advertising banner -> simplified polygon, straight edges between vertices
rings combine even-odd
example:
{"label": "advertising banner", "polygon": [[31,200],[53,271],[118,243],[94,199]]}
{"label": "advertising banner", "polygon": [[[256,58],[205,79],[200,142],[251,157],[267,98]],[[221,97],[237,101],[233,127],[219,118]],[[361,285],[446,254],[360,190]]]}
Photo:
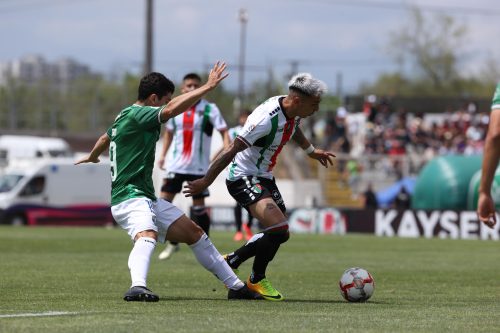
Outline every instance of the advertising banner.
{"label": "advertising banner", "polygon": [[[402,211],[390,210],[386,211],[380,210],[375,211],[374,232],[376,236],[401,237],[409,237],[413,238],[420,237],[430,238],[435,237],[446,239],[463,239],[500,240],[500,223],[497,223],[492,230],[478,220],[476,212],[471,211],[433,210],[435,211],[412,210]],[[499,217],[497,214],[497,222]]]}
{"label": "advertising banner", "polygon": [[[383,210],[320,208],[300,208],[289,211],[289,221],[290,231],[294,233],[327,234],[368,233],[384,237],[432,238],[482,240],[500,240],[500,216],[497,215],[497,224],[491,229],[479,222],[475,211],[435,210]],[[210,212],[214,229],[225,230],[234,230],[234,212],[233,207],[211,207]],[[258,223],[255,223],[254,230],[258,230]]]}

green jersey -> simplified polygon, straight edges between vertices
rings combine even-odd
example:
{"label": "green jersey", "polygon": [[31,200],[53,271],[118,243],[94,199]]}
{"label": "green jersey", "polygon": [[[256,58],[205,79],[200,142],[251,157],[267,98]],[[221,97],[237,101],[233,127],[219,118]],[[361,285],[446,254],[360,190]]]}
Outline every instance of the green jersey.
{"label": "green jersey", "polygon": [[112,183],[111,204],[115,205],[128,199],[141,197],[145,197],[156,200],[152,177],[152,173],[154,164],[156,144],[159,138],[161,128],[160,117],[161,108],[157,107],[141,106],[135,104],[122,110],[115,120],[112,126],[108,129],[107,134],[111,141],[109,149],[109,153],[111,165],[111,173]]}
{"label": "green jersey", "polygon": [[500,81],[497,85],[493,98],[492,103],[492,110],[495,109],[500,108]]}

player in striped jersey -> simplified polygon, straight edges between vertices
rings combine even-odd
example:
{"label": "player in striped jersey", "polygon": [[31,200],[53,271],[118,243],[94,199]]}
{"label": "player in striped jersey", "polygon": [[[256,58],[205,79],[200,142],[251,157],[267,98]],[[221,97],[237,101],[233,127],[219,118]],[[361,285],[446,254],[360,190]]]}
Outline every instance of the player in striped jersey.
{"label": "player in striped jersey", "polygon": [[225,257],[229,265],[235,269],[246,260],[255,256],[250,277],[247,282],[249,288],[260,293],[267,300],[280,301],[284,299],[281,293],[272,286],[265,274],[268,263],[273,259],[281,244],[287,241],[289,237],[286,208],[281,195],[275,183],[272,171],[278,156],[285,144],[292,138],[311,158],[318,160],[323,166],[333,165],[334,154],[314,147],[304,136],[299,126],[301,119],[309,116],[318,110],[322,95],[326,90],[326,85],[321,81],[314,78],[306,72],[293,77],[288,84],[289,95],[272,97],[256,108],[249,117],[242,130],[234,141],[213,162],[204,177],[188,183],[184,190],[185,196],[191,196],[201,192],[210,185],[224,168],[229,165],[229,173],[226,182],[230,194],[255,217],[259,220],[264,229],[261,233],[256,234],[243,246]]}
{"label": "player in striped jersey", "polygon": [[215,275],[229,289],[227,298],[248,299],[262,298],[261,296],[251,291],[238,278],[224,260],[203,230],[187,217],[177,207],[166,201],[155,197],[152,179],[156,144],[159,138],[162,123],[184,111],[208,92],[214,89],[228,74],[224,73],[226,65],[217,63],[210,72],[207,82],[198,89],[171,99],[174,89],[173,83],[163,75],[155,72],[147,74],[140,80],[137,102],[121,111],[108,131],[99,138],[89,155],[75,163],[98,163],[100,155],[109,147],[112,189],[111,198],[111,211],[116,222],[127,231],[134,243],[128,261],[132,283],[131,288],[124,294],[124,300],[154,302],[158,301],[159,297],[147,288],[146,284],[150,261],[157,241],[163,242],[167,240],[188,243],[200,264]]}
{"label": "player in striped jersey", "polygon": [[[244,239],[249,240],[253,235],[251,230],[253,218],[251,214],[247,214],[248,218],[247,223],[243,223],[242,218],[242,206],[237,202],[234,209],[234,213],[236,228],[236,232],[233,238],[234,241],[240,241]],[[251,112],[246,110],[240,113],[238,120],[238,125],[229,129],[228,131],[229,135],[231,141],[235,140],[237,136],[240,132],[246,122],[247,119]],[[245,233],[243,235],[242,229]]]}
{"label": "player in striped jersey", "polygon": [[479,220],[484,223],[490,228],[494,228],[496,221],[495,203],[492,197],[492,186],[497,168],[499,164],[500,156],[500,82],[498,82],[493,98],[491,109],[490,121],[484,148],[484,155],[483,159],[477,211]]}
{"label": "player in striped jersey", "polygon": [[[161,197],[172,203],[176,195],[181,191],[183,182],[201,178],[205,173],[209,165],[211,141],[214,128],[219,131],[223,139],[224,149],[229,145],[229,139],[227,125],[216,105],[202,98],[197,103],[181,114],[169,120],[165,125],[166,129],[163,140],[163,145],[158,165],[164,171],[165,157],[168,150],[168,159],[166,176],[161,189]],[[205,197],[210,196],[207,189],[200,194],[193,196],[193,205],[191,209],[190,216],[208,235],[211,221],[205,206]],[[181,89],[183,95],[201,86],[201,77],[195,73],[189,73],[184,76]],[[174,242],[168,242],[166,247],[159,255],[159,259],[168,259],[180,246]]]}

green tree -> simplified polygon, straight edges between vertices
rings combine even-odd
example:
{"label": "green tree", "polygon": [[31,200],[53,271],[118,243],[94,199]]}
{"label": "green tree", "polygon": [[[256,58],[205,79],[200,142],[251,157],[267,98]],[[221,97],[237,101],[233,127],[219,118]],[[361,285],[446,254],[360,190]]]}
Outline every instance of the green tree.
{"label": "green tree", "polygon": [[410,10],[410,18],[407,25],[391,34],[389,45],[389,50],[396,60],[403,65],[407,63],[412,64],[421,78],[429,83],[432,90],[445,91],[455,87],[460,78],[460,72],[458,67],[462,54],[462,49],[467,30],[466,26],[458,23],[450,16],[439,14],[433,17],[426,17],[416,6]]}
{"label": "green tree", "polygon": [[[478,73],[465,75],[461,70],[464,59],[464,47],[467,34],[467,27],[450,16],[442,14],[430,15],[425,15],[416,6],[409,11],[409,19],[405,26],[390,34],[387,52],[392,55],[401,71],[381,74],[373,83],[365,83],[361,85],[360,92],[366,94],[373,94],[389,96],[435,96],[486,97],[491,96],[492,88],[500,77],[500,69],[495,59],[489,59],[483,66],[482,70]],[[403,71],[410,66],[411,71]]]}

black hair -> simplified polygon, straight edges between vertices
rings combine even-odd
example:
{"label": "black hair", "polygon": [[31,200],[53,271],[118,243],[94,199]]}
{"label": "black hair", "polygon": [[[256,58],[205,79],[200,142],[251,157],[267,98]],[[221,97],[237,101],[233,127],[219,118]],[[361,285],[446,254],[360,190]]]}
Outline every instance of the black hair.
{"label": "black hair", "polygon": [[239,116],[239,117],[243,116],[247,116],[248,117],[252,112],[252,111],[248,109],[244,109],[240,111]]}
{"label": "black hair", "polygon": [[202,79],[201,78],[197,73],[189,73],[184,76],[183,81],[190,79],[193,79],[199,81],[200,83]]}
{"label": "black hair", "polygon": [[175,86],[171,80],[170,80],[162,74],[157,72],[151,72],[143,77],[140,82],[138,90],[138,100],[143,101],[147,99],[151,94],[156,94],[159,99],[163,98],[166,94],[175,92]]}

